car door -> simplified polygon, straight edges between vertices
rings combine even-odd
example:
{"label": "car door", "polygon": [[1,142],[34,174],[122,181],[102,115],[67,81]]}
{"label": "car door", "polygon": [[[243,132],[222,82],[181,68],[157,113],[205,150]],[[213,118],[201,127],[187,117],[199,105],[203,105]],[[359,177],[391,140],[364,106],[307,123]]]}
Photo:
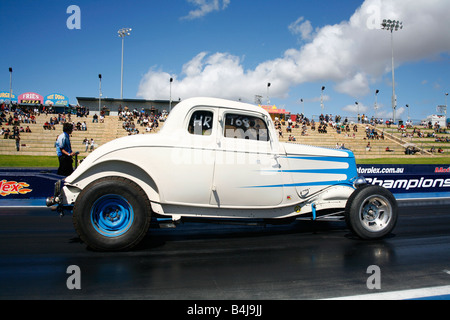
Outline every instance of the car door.
{"label": "car door", "polygon": [[[199,106],[193,108],[186,116],[182,133],[171,148],[162,148],[163,152],[171,153],[164,158],[171,160],[169,171],[164,173],[168,183],[165,184],[171,187],[164,188],[164,198],[167,203],[185,205],[202,206],[206,206],[210,204],[214,165],[215,151],[217,144],[217,108],[205,106]],[[162,167],[168,167],[168,164],[162,164]]]}
{"label": "car door", "polygon": [[283,196],[283,185],[278,150],[274,151],[274,144],[270,135],[267,123],[263,115],[248,111],[219,109],[220,126],[218,130],[218,138],[213,181],[211,203],[220,207],[237,207],[246,208],[276,206],[282,202]]}

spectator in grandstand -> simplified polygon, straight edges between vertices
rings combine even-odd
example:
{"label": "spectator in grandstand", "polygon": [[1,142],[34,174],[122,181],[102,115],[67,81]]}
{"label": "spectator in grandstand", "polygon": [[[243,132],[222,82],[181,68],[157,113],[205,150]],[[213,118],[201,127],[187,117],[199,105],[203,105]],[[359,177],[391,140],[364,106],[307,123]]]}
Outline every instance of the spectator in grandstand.
{"label": "spectator in grandstand", "polygon": [[90,145],[90,151],[93,151],[95,146],[94,139],[91,138]]}
{"label": "spectator in grandstand", "polygon": [[89,147],[89,140],[86,136],[84,140],[83,139],[83,143],[85,146],[85,152],[87,152]]}
{"label": "spectator in grandstand", "polygon": [[57,174],[64,176],[69,176],[73,172],[73,168],[72,164],[73,160],[72,157],[78,153],[72,151],[70,139],[70,135],[73,130],[73,125],[70,123],[63,123],[63,133],[59,135],[56,144],[56,150],[59,162],[59,166]]}
{"label": "spectator in grandstand", "polygon": [[3,133],[4,137],[4,139],[8,139],[10,134],[10,129],[8,128],[6,128]]}
{"label": "spectator in grandstand", "polygon": [[283,137],[283,133],[280,125],[279,130],[279,137]]}

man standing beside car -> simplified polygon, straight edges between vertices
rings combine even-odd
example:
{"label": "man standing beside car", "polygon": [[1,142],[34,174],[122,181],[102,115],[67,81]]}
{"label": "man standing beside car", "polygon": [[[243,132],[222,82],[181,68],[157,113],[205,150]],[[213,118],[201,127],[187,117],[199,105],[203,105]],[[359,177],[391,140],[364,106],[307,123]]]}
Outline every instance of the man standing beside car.
{"label": "man standing beside car", "polygon": [[63,133],[58,136],[56,143],[56,150],[59,161],[59,167],[57,173],[59,175],[65,176],[69,176],[73,171],[72,161],[72,156],[78,154],[77,152],[73,152],[71,147],[70,136],[73,130],[73,125],[70,123],[63,123]]}

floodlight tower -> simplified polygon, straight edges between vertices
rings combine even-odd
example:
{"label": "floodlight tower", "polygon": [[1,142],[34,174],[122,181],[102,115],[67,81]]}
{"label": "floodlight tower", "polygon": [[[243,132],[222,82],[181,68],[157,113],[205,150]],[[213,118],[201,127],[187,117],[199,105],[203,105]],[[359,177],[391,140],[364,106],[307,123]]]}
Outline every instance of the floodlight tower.
{"label": "floodlight tower", "polygon": [[98,74],[99,82],[99,115],[101,111],[101,102],[102,94],[101,85],[102,75],[100,74]]}
{"label": "floodlight tower", "polygon": [[12,74],[13,70],[12,67],[9,67],[10,79],[10,90],[9,101],[10,109],[11,111],[12,103]]}
{"label": "floodlight tower", "polygon": [[393,31],[397,31],[403,29],[403,23],[397,20],[388,20],[384,19],[382,23],[381,22],[382,30],[387,30],[391,32],[391,37],[392,59],[392,86],[393,90],[392,97],[393,121],[395,124],[396,118],[396,103],[397,101],[395,93],[395,83],[394,62],[394,54],[393,35]]}
{"label": "floodlight tower", "polygon": [[325,86],[322,86],[321,89],[321,98],[320,102],[321,100],[321,104],[322,114],[324,111],[324,104],[323,95],[325,88]]}
{"label": "floodlight tower", "polygon": [[378,107],[377,98],[379,92],[381,92],[377,89],[376,88],[375,95],[375,103],[374,107],[375,113],[375,118],[377,118],[377,113]]}
{"label": "floodlight tower", "polygon": [[447,113],[447,96],[448,98],[449,93],[445,93],[445,116]]}
{"label": "floodlight tower", "polygon": [[123,65],[124,47],[124,39],[125,37],[130,35],[130,31],[132,31],[132,28],[123,28],[119,30],[118,31],[118,35],[121,39],[122,37],[122,46],[121,65],[121,99],[123,99]]}

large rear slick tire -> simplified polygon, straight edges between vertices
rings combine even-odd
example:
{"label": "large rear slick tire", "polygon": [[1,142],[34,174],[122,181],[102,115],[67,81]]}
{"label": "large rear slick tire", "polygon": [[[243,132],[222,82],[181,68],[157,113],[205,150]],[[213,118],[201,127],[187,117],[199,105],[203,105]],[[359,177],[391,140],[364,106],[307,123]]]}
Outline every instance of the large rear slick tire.
{"label": "large rear slick tire", "polygon": [[393,230],[397,222],[398,214],[398,210],[397,201],[390,191],[382,187],[369,185],[356,189],[348,199],[345,211],[345,219],[348,227],[359,237],[367,240],[383,238]]}
{"label": "large rear slick tire", "polygon": [[81,239],[90,248],[97,251],[122,251],[129,250],[136,246],[146,235],[149,229],[151,218],[151,214],[150,203],[144,191],[135,183],[127,179],[120,177],[106,177],[93,182],[86,187],[80,194],[77,199],[73,209],[73,220],[74,226]]}

